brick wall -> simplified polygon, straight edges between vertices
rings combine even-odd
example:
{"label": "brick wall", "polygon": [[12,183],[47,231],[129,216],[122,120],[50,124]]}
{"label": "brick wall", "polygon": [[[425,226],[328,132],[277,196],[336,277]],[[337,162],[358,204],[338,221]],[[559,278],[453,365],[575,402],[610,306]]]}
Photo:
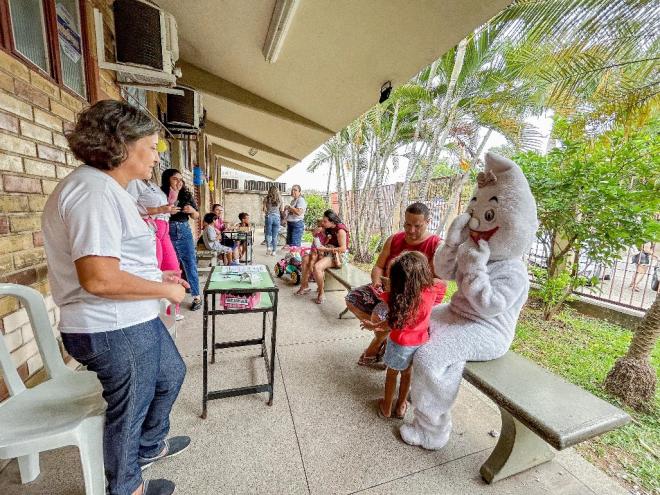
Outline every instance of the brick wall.
{"label": "brick wall", "polygon": [[[89,103],[80,98],[73,96],[9,53],[0,50],[0,281],[28,285],[36,289],[44,295],[54,333],[58,336],[59,309],[54,304],[49,288],[41,227],[41,217],[46,199],[58,182],[80,164],[68,149],[64,133],[73,123],[78,112]],[[13,297],[0,298],[0,328],[20,376],[26,382],[34,381],[43,366],[26,312]],[[86,24],[89,35],[93,33],[93,7],[101,8],[104,14],[106,41],[112,42],[111,10],[105,0],[88,0]],[[95,70],[99,98],[119,98],[119,92],[111,72]],[[4,383],[0,377],[0,402],[9,395]],[[90,52],[95,55],[94,39],[90,36]],[[76,364],[65,355],[67,363]]]}
{"label": "brick wall", "polygon": [[[44,294],[54,334],[59,335],[56,329],[60,314],[50,295],[41,227],[41,217],[46,200],[59,181],[80,164],[68,149],[64,134],[72,125],[78,112],[89,103],[70,94],[12,55],[0,50],[0,281],[31,286]],[[0,328],[22,379],[27,382],[39,382],[42,364],[25,309],[13,298],[0,298]],[[121,94],[113,72],[98,69],[94,36],[93,7],[99,8],[103,14],[106,60],[113,60],[113,23],[111,2],[107,0],[86,0],[87,17],[84,23],[87,29],[94,76],[92,83],[98,99],[121,99]],[[166,111],[166,98],[164,94],[150,94],[148,108],[155,116],[158,105]],[[180,143],[170,141],[174,167],[181,163]],[[181,167],[185,181],[192,189],[192,172]],[[0,402],[9,395],[0,377]],[[65,355],[65,359],[73,366],[77,364]]]}
{"label": "brick wall", "polygon": [[[68,149],[64,133],[84,104],[82,100],[72,96],[6,52],[0,51],[0,281],[30,285],[46,296],[50,319],[55,329],[60,314],[49,294],[41,225],[41,216],[47,197],[59,180],[67,175],[79,164]],[[5,297],[0,299],[0,328],[21,376],[24,380],[38,371],[42,365],[25,308],[20,308],[17,299]],[[4,384],[0,382],[0,401],[7,395]]]}

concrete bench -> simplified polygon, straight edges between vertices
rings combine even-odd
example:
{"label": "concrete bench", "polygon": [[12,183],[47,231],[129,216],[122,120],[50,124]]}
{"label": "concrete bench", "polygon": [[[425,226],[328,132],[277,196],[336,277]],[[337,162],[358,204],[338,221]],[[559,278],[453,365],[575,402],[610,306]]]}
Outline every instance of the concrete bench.
{"label": "concrete bench", "polygon": [[498,405],[501,413],[502,425],[499,441],[490,456],[479,470],[483,478],[489,484],[553,459],[554,452],[549,446],[562,450],[626,424],[632,419],[622,410],[557,376],[509,350],[503,357],[492,361],[467,363],[463,375],[466,380],[486,395]]}
{"label": "concrete bench", "polygon": [[218,263],[218,255],[217,251],[210,250],[197,248],[196,251],[197,261],[209,261],[205,266],[198,267],[198,272],[210,272]]}
{"label": "concrete bench", "polygon": [[[371,276],[367,273],[351,264],[346,263],[340,268],[330,268],[325,271],[325,291],[343,290],[350,291],[357,287],[371,283]],[[339,314],[339,320],[348,312],[348,307]]]}

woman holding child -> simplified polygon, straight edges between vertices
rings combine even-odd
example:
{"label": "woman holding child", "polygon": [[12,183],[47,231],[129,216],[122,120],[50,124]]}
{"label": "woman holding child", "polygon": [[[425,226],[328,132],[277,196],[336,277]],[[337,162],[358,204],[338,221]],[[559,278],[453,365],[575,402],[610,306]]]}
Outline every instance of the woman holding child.
{"label": "woman holding child", "polygon": [[315,302],[320,305],[325,301],[324,286],[324,273],[326,269],[331,267],[338,268],[342,265],[348,252],[350,234],[347,228],[339,217],[332,209],[325,211],[320,225],[324,230],[324,243],[318,247],[314,247],[311,252],[303,258],[301,287],[294,295],[303,295],[310,292],[309,283],[310,274],[313,273],[317,286],[317,295]]}

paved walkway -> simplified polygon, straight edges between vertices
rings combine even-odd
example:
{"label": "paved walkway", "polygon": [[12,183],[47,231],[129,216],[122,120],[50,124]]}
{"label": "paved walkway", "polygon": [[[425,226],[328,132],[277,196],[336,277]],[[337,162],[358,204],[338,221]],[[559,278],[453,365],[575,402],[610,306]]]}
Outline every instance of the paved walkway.
{"label": "paved walkway", "polygon": [[[554,461],[490,486],[481,481],[479,468],[497,441],[488,433],[500,431],[499,413],[493,403],[466,383],[462,388],[454,412],[454,432],[445,450],[433,452],[407,446],[398,438],[398,422],[378,419],[375,402],[382,392],[384,373],[356,366],[356,359],[370,338],[354,320],[336,320],[343,307],[343,293],[329,293],[327,303],[318,307],[310,297],[293,297],[291,287],[280,281],[281,292],[278,327],[275,397],[273,407],[267,407],[264,394],[210,401],[207,420],[201,420],[201,312],[185,312],[186,318],[179,327],[177,342],[189,370],[172,418],[172,433],[191,435],[193,442],[188,452],[145,471],[148,477],[168,477],[177,483],[177,494],[347,494],[351,493],[382,494],[544,494],[622,494],[627,492],[572,449],[559,453]],[[76,449],[71,448],[44,453],[41,458],[42,475],[34,483],[24,486],[18,485],[18,470],[15,460],[0,474],[0,494],[70,495],[85,493]],[[245,385],[266,379],[264,367],[255,350],[232,350],[221,352],[211,369],[210,388]],[[219,339],[260,334],[260,315],[221,316]],[[262,256],[260,247],[256,248],[257,261],[273,263],[273,258]]]}

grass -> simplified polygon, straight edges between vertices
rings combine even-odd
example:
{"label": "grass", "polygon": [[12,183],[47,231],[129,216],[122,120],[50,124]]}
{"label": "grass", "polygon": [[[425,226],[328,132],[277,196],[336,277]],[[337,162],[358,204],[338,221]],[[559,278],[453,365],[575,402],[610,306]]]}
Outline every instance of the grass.
{"label": "grass", "polygon": [[[628,425],[579,445],[577,449],[584,457],[614,478],[619,480],[633,492],[651,495],[660,494],[660,389],[656,389],[654,408],[651,413],[639,413],[627,407],[605,392],[602,385],[607,374],[617,359],[626,353],[632,337],[632,332],[614,324],[595,318],[582,315],[569,308],[565,308],[550,322],[544,321],[537,302],[531,299],[521,313],[512,349],[551,371],[597,396],[626,410],[634,420]],[[660,377],[660,346],[656,345],[650,359]],[[456,284],[452,280],[448,285],[446,302],[456,290]],[[358,266],[368,272],[372,265]]]}
{"label": "grass", "polygon": [[[601,385],[615,361],[627,351],[632,335],[630,331],[616,325],[580,314],[571,309],[564,309],[550,322],[543,321],[540,310],[534,308],[533,302],[524,309],[519,321],[512,349],[597,396],[625,409],[633,419],[632,423],[581,445],[577,448],[585,457],[612,476],[621,480],[631,489],[638,493],[660,494],[660,457],[660,430],[660,392],[656,390],[654,409],[650,414],[639,413],[624,406],[615,398],[607,394]],[[652,355],[652,364],[660,376],[660,347],[656,346]]]}

